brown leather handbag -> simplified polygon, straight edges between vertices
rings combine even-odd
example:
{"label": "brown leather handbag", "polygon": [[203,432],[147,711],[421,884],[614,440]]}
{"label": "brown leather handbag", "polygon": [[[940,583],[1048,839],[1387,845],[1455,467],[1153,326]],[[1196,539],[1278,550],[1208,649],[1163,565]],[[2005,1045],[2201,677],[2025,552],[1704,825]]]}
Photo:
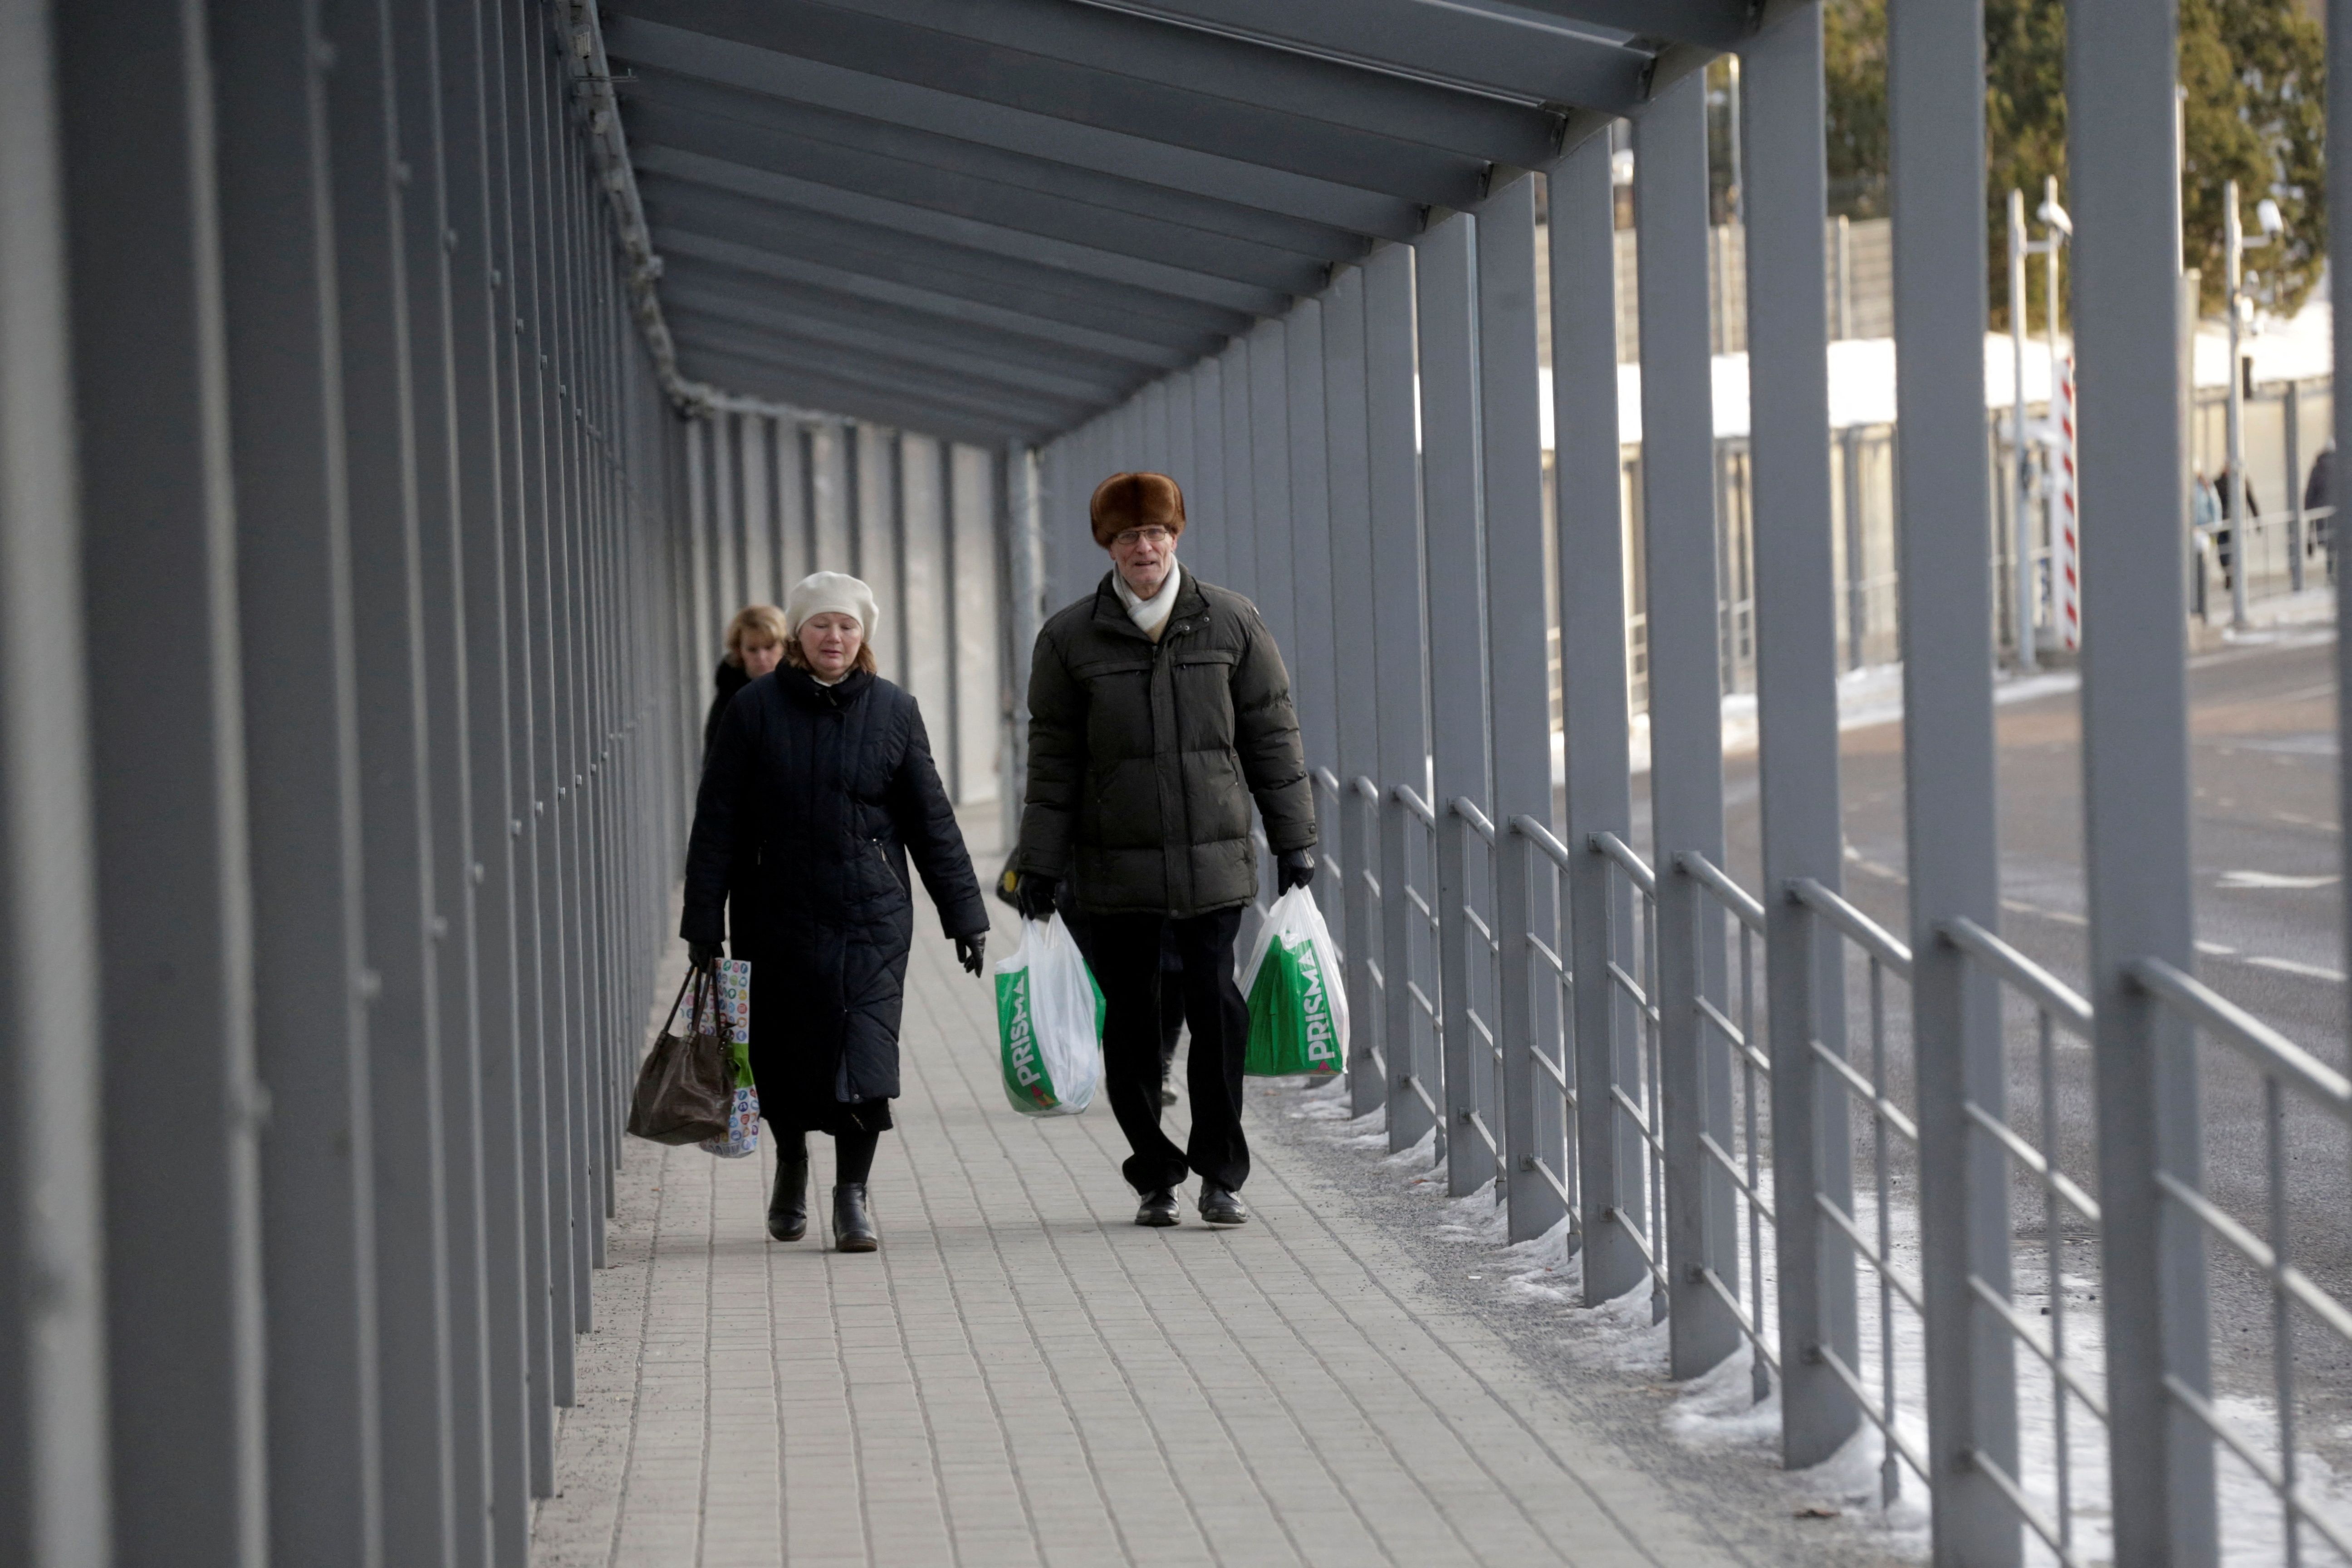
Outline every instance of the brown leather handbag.
{"label": "brown leather handbag", "polygon": [[[715,992],[707,968],[692,969],[673,1004],[666,1027],[643,1062],[635,1089],[627,1128],[630,1134],[667,1145],[686,1145],[727,1137],[734,1087],[734,1069],[728,1046],[721,1037]],[[686,1035],[676,1033],[679,1004],[691,991]]]}

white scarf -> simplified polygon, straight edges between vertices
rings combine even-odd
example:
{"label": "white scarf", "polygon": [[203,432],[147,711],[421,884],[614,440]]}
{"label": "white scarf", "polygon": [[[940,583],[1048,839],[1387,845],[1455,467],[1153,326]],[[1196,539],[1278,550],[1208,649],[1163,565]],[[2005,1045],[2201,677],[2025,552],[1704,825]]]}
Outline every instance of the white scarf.
{"label": "white scarf", "polygon": [[1148,599],[1140,597],[1129,585],[1122,575],[1114,571],[1114,584],[1133,622],[1156,644],[1173,608],[1181,577],[1181,567],[1171,560],[1169,573],[1157,595]]}

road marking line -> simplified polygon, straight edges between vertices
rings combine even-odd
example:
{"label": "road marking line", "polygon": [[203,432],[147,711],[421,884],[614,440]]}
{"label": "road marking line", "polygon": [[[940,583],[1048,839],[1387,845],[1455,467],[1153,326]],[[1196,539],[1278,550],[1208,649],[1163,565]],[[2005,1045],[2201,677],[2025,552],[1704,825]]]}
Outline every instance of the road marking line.
{"label": "road marking line", "polygon": [[2343,973],[2330,968],[2273,957],[2257,955],[2244,960],[2251,965],[2294,975],[2334,983],[2342,983],[2347,978]]}
{"label": "road marking line", "polygon": [[2194,943],[2197,952],[2206,956],[2235,956],[2240,951],[2229,946],[2199,939]]}
{"label": "road marking line", "polygon": [[2009,910],[2077,927],[2087,927],[2089,922],[2085,916],[2047,908],[2011,899],[2003,899],[2002,907]]}
{"label": "road marking line", "polygon": [[2225,889],[2263,889],[2308,890],[2335,885],[2341,879],[2339,874],[2294,875],[2272,873],[2255,870],[2231,870],[2221,873],[2216,886]]}

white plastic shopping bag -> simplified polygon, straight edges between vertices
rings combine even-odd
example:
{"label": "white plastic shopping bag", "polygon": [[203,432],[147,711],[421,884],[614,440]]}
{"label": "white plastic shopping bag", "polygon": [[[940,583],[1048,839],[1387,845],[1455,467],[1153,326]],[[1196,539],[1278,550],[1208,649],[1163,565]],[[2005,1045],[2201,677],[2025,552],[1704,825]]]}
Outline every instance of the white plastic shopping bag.
{"label": "white plastic shopping bag", "polygon": [[1293,888],[1276,900],[1264,920],[1240,979],[1249,1006],[1250,1028],[1244,1072],[1251,1076],[1329,1075],[1344,1069],[1349,1033],[1349,1014],[1337,954],[1327,926],[1307,886]]}
{"label": "white plastic shopping bag", "polygon": [[1057,914],[1042,922],[1024,920],[1020,947],[994,965],[999,1016],[1002,1075],[1007,1099],[1016,1110],[1031,1115],[1076,1114],[1087,1109],[1100,1081],[1104,1000],[1069,931]]}
{"label": "white plastic shopping bag", "polygon": [[698,1147],[719,1157],[731,1159],[753,1156],[758,1149],[760,1106],[749,1063],[748,1048],[751,962],[730,959],[717,963],[714,976],[721,1037],[727,1042],[734,1072],[734,1087],[726,1139],[704,1141]]}

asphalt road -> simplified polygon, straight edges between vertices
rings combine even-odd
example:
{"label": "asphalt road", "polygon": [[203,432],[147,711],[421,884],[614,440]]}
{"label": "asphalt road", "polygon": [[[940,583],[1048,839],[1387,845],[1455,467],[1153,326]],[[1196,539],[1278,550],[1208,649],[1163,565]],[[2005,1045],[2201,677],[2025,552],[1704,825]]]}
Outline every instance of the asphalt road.
{"label": "asphalt road", "polygon": [[[2347,1046],[2332,635],[2289,630],[2191,660],[2192,859],[2200,978],[2333,1066],[2352,1068]],[[1997,708],[2003,937],[2063,981],[2081,988],[2086,945],[2079,694],[2065,682],[2042,679]],[[1902,734],[1898,721],[1850,728],[1841,739],[1847,897],[1900,936],[1907,931]],[[2308,1112],[2289,1112],[2282,1153],[2294,1259],[2341,1300],[2352,1301],[2352,1150],[2342,1126]],[[2268,1235],[2270,1148],[2261,1080],[2228,1051],[2208,1043],[2200,1056],[2208,1194],[2261,1235]],[[2266,1398],[2272,1386],[2271,1298],[2263,1279],[2216,1242],[2209,1264],[2217,1388]],[[2305,1436],[2340,1462],[2351,1455],[2352,1350],[2307,1318],[2294,1331]],[[2088,1048],[2063,1040],[2053,1059],[2061,1165],[2094,1194],[2095,1101]],[[1726,761],[1728,870],[1748,888],[1759,886],[1756,758],[1751,753]],[[2011,1123],[2040,1143],[2039,1062],[2031,1015],[2012,1006],[2009,1038]],[[2021,1285],[2037,1285],[2044,1226],[2040,1189],[2019,1184],[2013,1198]],[[1898,984],[1892,984],[1891,1078],[1907,1086],[1910,1065]],[[2069,1253],[2070,1301],[2096,1293],[2096,1254],[2085,1244]],[[1858,990],[1850,1031],[1858,1054],[1865,1035]],[[2089,1227],[2069,1226],[2068,1237],[2089,1243]],[[1899,1162],[1898,1186],[1911,1185],[1907,1162]]]}

